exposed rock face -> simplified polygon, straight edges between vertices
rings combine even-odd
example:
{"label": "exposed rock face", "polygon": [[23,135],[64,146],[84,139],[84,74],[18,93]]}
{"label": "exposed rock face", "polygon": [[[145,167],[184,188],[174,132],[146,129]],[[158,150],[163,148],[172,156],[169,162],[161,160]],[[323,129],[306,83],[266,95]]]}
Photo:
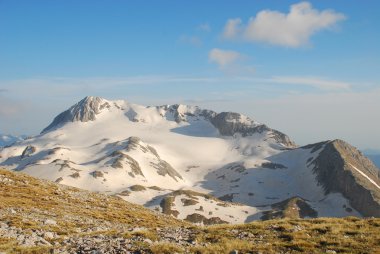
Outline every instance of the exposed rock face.
{"label": "exposed rock face", "polygon": [[144,143],[139,137],[132,136],[125,140],[113,143],[114,146],[120,146],[120,148],[112,152],[111,154],[101,158],[98,161],[111,158],[111,160],[107,160],[106,164],[110,164],[112,168],[122,169],[126,165],[130,166],[130,171],[127,173],[132,177],[139,175],[145,177],[143,170],[140,165],[139,162],[129,155],[127,153],[135,151],[143,152],[143,153],[148,155],[151,159],[149,162],[150,166],[156,170],[157,170],[157,174],[164,176],[168,175],[176,181],[179,179],[183,179],[181,175],[167,162],[161,158],[155,148]]}
{"label": "exposed rock face", "polygon": [[121,151],[116,151],[112,153],[111,156],[115,158],[112,164],[111,163],[111,167],[116,168],[123,168],[124,163],[129,165],[131,170],[129,173],[132,177],[135,177],[135,175],[140,175],[144,177],[144,175],[138,162],[130,156],[126,154]]}
{"label": "exposed rock face", "polygon": [[99,178],[104,177],[104,175],[102,171],[94,171],[91,173],[94,178]]}
{"label": "exposed rock face", "polygon": [[267,128],[272,132],[272,136],[277,142],[282,144],[287,147],[292,148],[293,148],[297,147],[296,143],[293,142],[288,136],[281,132],[273,129],[271,129],[264,125]]}
{"label": "exposed rock face", "polygon": [[263,124],[260,124],[241,114],[232,112],[223,112],[210,117],[210,122],[218,129],[220,134],[226,136],[232,136],[236,133],[239,133],[243,136],[247,136],[252,135],[256,133],[262,133],[266,131],[271,132],[272,136],[277,142],[282,144],[288,147],[296,147],[296,144],[290,140],[288,136],[276,130],[270,128]]}
{"label": "exposed rock face", "polygon": [[289,218],[293,219],[304,218],[308,217],[315,218],[318,216],[318,213],[310,207],[310,205],[303,199],[299,197],[294,197],[287,199],[278,203],[272,204],[272,210],[267,211],[263,212],[263,216],[260,218],[264,220],[280,218]]}
{"label": "exposed rock face", "polygon": [[223,112],[218,114],[216,116],[211,119],[211,123],[218,129],[221,135],[230,136],[234,135],[236,133],[240,133],[244,136],[246,136],[254,133],[255,128],[259,125],[252,120],[244,116],[244,120],[242,115],[238,113],[228,112]]}
{"label": "exposed rock face", "polygon": [[128,144],[126,148],[127,151],[136,150],[138,149],[145,153],[149,153],[153,155],[156,159],[156,161],[152,162],[150,162],[150,165],[156,169],[158,174],[163,176],[168,175],[177,181],[177,178],[182,179],[183,179],[181,175],[167,162],[160,157],[156,150],[152,147],[143,143],[142,142],[140,138],[131,136],[128,140]]}
{"label": "exposed rock face", "polygon": [[216,217],[206,218],[206,217],[202,215],[197,213],[193,213],[193,214],[187,216],[185,220],[194,223],[198,223],[206,225],[222,224],[226,224],[229,222],[224,221],[218,217]]}
{"label": "exposed rock face", "polygon": [[177,181],[176,177],[180,178],[178,179],[183,179],[181,175],[168,163],[165,161],[158,158],[159,162],[157,163],[151,163],[152,166],[157,169],[157,172],[158,174],[163,176],[168,175]]}
{"label": "exposed rock face", "polygon": [[262,163],[261,167],[271,169],[286,169],[287,167],[281,164],[269,162],[266,162]]}
{"label": "exposed rock face", "polygon": [[276,130],[270,128],[263,124],[257,122],[242,114],[233,112],[224,112],[218,113],[211,110],[202,109],[196,106],[190,106],[178,104],[168,105],[157,107],[157,109],[161,109],[166,112],[166,117],[178,123],[184,122],[188,122],[190,117],[200,118],[201,117],[210,122],[219,132],[222,136],[232,136],[237,133],[241,134],[243,136],[249,136],[256,133],[271,132],[272,138],[276,140],[279,143],[291,148],[296,146],[296,144],[290,140],[288,136]]}
{"label": "exposed rock face", "polygon": [[63,112],[54,118],[53,122],[40,133],[44,133],[63,125],[68,122],[72,122],[79,121],[84,122],[93,121],[96,119],[96,115],[100,113],[104,109],[110,107],[110,104],[102,98],[96,97],[88,96],[73,106],[69,109]]}
{"label": "exposed rock face", "polygon": [[325,144],[323,149],[317,158],[312,162],[315,166],[313,170],[319,183],[322,185],[326,193],[333,192],[339,192],[350,201],[350,205],[358,211],[364,216],[371,216],[380,217],[380,180],[378,174],[378,168],[358,150],[345,142],[341,140],[335,140]]}
{"label": "exposed rock face", "polygon": [[169,112],[173,114],[174,120],[178,123],[183,122],[181,121],[186,121],[186,119],[185,114],[184,114],[180,111],[181,107],[185,107],[183,105],[175,104],[176,105],[171,105],[168,109]]}
{"label": "exposed rock face", "polygon": [[24,150],[22,153],[21,158],[29,157],[30,156],[34,153],[35,153],[36,149],[34,146],[32,146],[28,145]]}

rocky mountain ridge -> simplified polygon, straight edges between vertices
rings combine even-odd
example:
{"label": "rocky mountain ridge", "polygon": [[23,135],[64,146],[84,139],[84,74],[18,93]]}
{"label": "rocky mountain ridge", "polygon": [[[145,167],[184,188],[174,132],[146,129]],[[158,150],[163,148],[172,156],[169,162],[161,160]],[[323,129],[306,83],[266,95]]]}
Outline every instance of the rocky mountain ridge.
{"label": "rocky mountain ridge", "polygon": [[360,151],[341,140],[335,140],[325,144],[325,147],[318,157],[312,162],[315,166],[314,171],[317,175],[317,179],[324,189],[326,193],[333,192],[341,192],[346,198],[350,200],[350,204],[365,216],[369,216],[380,217],[380,179],[378,175],[378,169],[368,158],[364,157]]}

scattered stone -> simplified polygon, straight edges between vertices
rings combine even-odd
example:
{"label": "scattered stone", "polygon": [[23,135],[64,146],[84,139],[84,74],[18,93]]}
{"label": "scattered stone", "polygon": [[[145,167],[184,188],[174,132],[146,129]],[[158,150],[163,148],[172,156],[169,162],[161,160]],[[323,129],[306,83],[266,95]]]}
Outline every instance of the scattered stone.
{"label": "scattered stone", "polygon": [[51,239],[55,238],[55,233],[51,232],[45,232],[43,235],[43,236],[46,240],[47,237],[47,239]]}
{"label": "scattered stone", "polygon": [[55,220],[51,219],[47,219],[45,220],[44,221],[44,225],[57,225],[57,222]]}

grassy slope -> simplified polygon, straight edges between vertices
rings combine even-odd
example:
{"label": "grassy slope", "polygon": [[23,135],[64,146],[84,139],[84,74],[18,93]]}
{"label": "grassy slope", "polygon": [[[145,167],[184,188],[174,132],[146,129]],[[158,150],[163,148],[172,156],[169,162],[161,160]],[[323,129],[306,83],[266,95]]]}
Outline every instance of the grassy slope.
{"label": "grassy slope", "polygon": [[[17,227],[30,232],[37,230],[43,230],[56,233],[63,237],[77,233],[79,228],[81,232],[93,232],[97,230],[117,231],[121,231],[132,228],[141,227],[148,229],[152,229],[158,227],[170,226],[175,227],[187,225],[187,223],[177,220],[171,217],[156,213],[141,206],[126,202],[120,198],[101,194],[94,193],[41,180],[20,173],[16,173],[5,170],[0,170],[0,222],[4,222],[11,226]],[[10,239],[0,238],[0,252],[3,250],[19,249],[16,243]],[[46,219],[50,219],[55,221],[57,225],[46,225]]]}
{"label": "grassy slope", "polygon": [[[343,219],[329,218],[322,218],[310,220],[285,219],[251,223],[243,225],[224,225],[205,227],[199,227],[162,215],[155,213],[140,206],[131,204],[118,198],[89,192],[36,179],[23,174],[0,170],[0,220],[10,225],[21,228],[26,232],[42,229],[57,233],[59,237],[87,234],[87,229],[92,229],[91,234],[96,234],[97,230],[92,228],[101,226],[104,233],[117,236],[132,237],[131,233],[126,232],[129,228],[142,227],[146,228],[144,236],[153,240],[155,244],[136,246],[145,253],[171,253],[175,252],[202,253],[228,253],[232,250],[239,250],[239,253],[259,253],[286,253],[319,253],[329,251],[335,251],[339,253],[380,253],[380,219],[367,219],[347,218]],[[155,231],[160,228],[164,231],[173,228],[187,228],[193,232],[193,244],[186,245],[170,242]],[[0,238],[0,251],[6,251],[10,253],[46,253],[48,249],[43,247],[25,248],[18,247],[14,239]],[[46,218],[55,220],[58,225],[45,225]]]}

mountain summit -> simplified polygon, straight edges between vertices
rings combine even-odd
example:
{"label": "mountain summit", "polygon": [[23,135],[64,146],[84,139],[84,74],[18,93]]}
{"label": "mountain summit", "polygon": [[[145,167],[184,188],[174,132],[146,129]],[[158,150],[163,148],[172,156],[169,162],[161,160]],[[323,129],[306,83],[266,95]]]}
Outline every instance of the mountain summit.
{"label": "mountain summit", "polygon": [[299,147],[286,135],[242,114],[230,112],[219,113],[194,106],[183,105],[143,106],[122,100],[112,101],[97,97],[86,97],[56,117],[50,125],[44,129],[40,135],[15,144],[0,151],[0,166],[27,173],[34,176],[85,189],[118,195],[124,199],[173,216],[182,219],[203,224],[248,222],[253,220],[283,217],[309,217],[380,216],[380,182],[376,167],[355,148],[340,140],[330,141]]}
{"label": "mountain summit", "polygon": [[[173,120],[178,123],[187,121],[193,117],[202,118],[210,122],[219,132],[222,136],[232,136],[237,133],[238,133],[244,136],[251,135],[257,132],[272,131],[279,142],[287,146],[295,146],[295,144],[284,134],[278,131],[270,129],[265,125],[252,120],[248,117],[238,113],[230,112],[223,112],[219,113],[209,110],[203,110],[196,106],[191,106],[175,104],[175,105],[156,106],[157,113],[163,117],[165,116],[167,120]],[[114,102],[98,97],[88,96],[57,116],[50,125],[45,128],[41,133],[45,133],[60,127],[70,122],[86,122],[95,121],[98,115],[107,110],[111,112],[115,110],[125,111],[127,116],[133,121],[139,121],[136,112],[133,108],[133,104],[130,104],[126,101],[114,101]],[[141,121],[145,121],[147,120],[142,118]],[[146,107],[147,109],[152,107]]]}
{"label": "mountain summit", "polygon": [[106,100],[99,97],[87,96],[79,102],[57,116],[50,125],[45,128],[41,133],[47,132],[53,129],[61,126],[68,122],[80,121],[83,122],[94,121],[99,113],[104,109],[108,107],[109,109],[110,105]]}

